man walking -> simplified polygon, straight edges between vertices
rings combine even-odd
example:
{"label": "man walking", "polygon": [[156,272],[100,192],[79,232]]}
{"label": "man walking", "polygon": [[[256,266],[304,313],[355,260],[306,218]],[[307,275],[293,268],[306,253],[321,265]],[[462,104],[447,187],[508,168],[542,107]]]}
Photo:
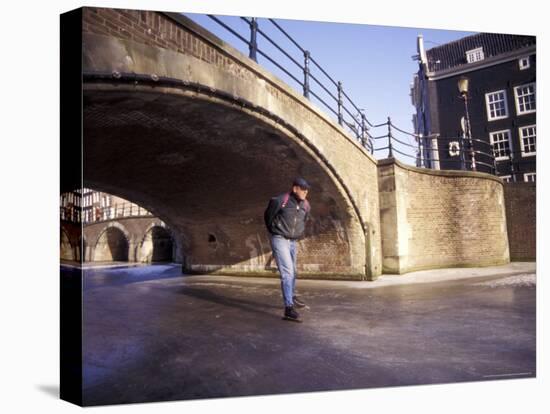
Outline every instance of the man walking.
{"label": "man walking", "polygon": [[306,200],[310,186],[304,178],[296,178],[293,182],[291,191],[270,199],[268,206],[264,214],[264,220],[270,235],[270,240],[274,257],[280,274],[282,294],[285,308],[284,319],[300,322],[299,315],[295,309],[307,306],[295,296],[296,265],[297,261],[296,241],[303,236],[310,208],[309,202]]}

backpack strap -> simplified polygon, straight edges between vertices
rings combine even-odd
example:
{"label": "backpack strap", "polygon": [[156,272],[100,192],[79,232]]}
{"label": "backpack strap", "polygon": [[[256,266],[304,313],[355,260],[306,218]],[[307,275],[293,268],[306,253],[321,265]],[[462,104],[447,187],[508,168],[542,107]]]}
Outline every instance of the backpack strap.
{"label": "backpack strap", "polygon": [[284,194],[283,201],[281,205],[281,209],[285,208],[288,202],[290,195],[290,193],[288,192]]}

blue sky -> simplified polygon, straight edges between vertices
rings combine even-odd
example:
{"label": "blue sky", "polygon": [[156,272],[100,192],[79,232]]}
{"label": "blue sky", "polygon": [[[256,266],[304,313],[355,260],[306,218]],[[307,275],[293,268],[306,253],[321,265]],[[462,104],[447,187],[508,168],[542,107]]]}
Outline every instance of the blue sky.
{"label": "blue sky", "polygon": [[[276,21],[305,49],[310,51],[312,56],[334,80],[342,82],[345,92],[359,108],[364,109],[367,117],[374,124],[385,122],[388,116],[392,117],[392,122],[403,130],[414,132],[411,120],[414,111],[409,94],[413,75],[418,69],[418,63],[411,58],[417,53],[416,46],[417,34],[423,34],[426,49],[470,35],[472,32],[355,24],[351,24],[278,19]],[[248,46],[204,14],[184,14],[244,53],[248,55]],[[259,27],[270,36],[299,62],[303,61],[302,53],[285,38],[267,19],[259,18]],[[259,49],[264,49],[286,68],[292,68],[291,72],[299,79],[303,79],[300,69],[276,50],[263,37],[258,36]],[[217,16],[244,37],[249,38],[248,24],[238,17],[232,16]],[[257,61],[294,88],[301,90],[299,85],[260,55]],[[401,134],[398,138],[412,143],[412,138]],[[372,132],[376,135],[381,135],[387,132],[383,128]],[[415,162],[410,158],[396,155],[407,163]],[[329,86],[330,82],[319,74],[318,78]],[[385,151],[375,156],[382,159],[386,155]],[[336,88],[331,86],[330,90],[336,95]],[[331,100],[326,95],[322,97],[327,101]],[[400,149],[412,154],[411,150]],[[316,87],[320,95],[321,89]],[[386,146],[379,142],[378,146]]]}

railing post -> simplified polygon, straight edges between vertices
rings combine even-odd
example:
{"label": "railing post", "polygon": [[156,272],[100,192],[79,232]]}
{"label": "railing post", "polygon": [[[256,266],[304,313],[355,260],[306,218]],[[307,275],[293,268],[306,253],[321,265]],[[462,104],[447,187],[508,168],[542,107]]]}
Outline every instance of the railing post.
{"label": "railing post", "polygon": [[513,183],[514,182],[517,182],[516,177],[514,163],[513,155],[512,151],[509,150],[509,151],[510,171]]}
{"label": "railing post", "polygon": [[360,111],[361,121],[361,139],[363,147],[368,148],[366,141],[366,134],[367,130],[366,125],[366,119],[365,115],[363,111]]}
{"label": "railing post", "polygon": [[337,87],[338,91],[338,123],[341,125],[343,125],[343,120],[342,105],[343,107],[342,92],[343,88],[342,87],[342,82],[338,81]]}
{"label": "railing post", "polygon": [[303,91],[304,97],[308,98],[309,99],[310,86],[309,85],[310,72],[309,65],[310,56],[310,52],[306,50],[304,53],[304,80]]}
{"label": "railing post", "polygon": [[422,144],[422,133],[419,133],[417,139],[418,144],[417,161],[417,167],[421,168],[423,163]]}
{"label": "railing post", "polygon": [[472,164],[472,169],[473,171],[477,171],[476,160],[475,155],[475,151],[473,141],[473,140],[470,136],[470,153]]}
{"label": "railing post", "polygon": [[374,141],[370,136],[369,139],[369,144],[372,156],[373,154],[374,156]]}
{"label": "railing post", "polygon": [[257,61],[257,31],[258,27],[257,18],[252,17],[250,25],[251,33],[249,45],[249,57],[255,61],[256,63]]}
{"label": "railing post", "polygon": [[466,155],[465,134],[462,134],[460,140],[460,149],[461,169],[463,170],[467,170],[466,161]]}
{"label": "railing post", "polygon": [[464,95],[465,113],[465,121],[466,125],[465,132],[467,135],[469,143],[470,159],[472,172],[477,170],[476,166],[475,151],[474,147],[470,121],[469,115],[468,104],[468,99],[466,95]]}
{"label": "railing post", "polygon": [[392,141],[391,123],[391,119],[392,118],[388,117],[387,126],[388,124],[388,158],[393,158]]}

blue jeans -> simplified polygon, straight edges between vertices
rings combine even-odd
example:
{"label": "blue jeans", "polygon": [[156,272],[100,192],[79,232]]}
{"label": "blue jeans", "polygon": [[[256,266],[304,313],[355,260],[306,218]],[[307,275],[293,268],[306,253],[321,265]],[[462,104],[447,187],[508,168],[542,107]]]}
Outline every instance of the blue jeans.
{"label": "blue jeans", "polygon": [[296,261],[297,257],[296,252],[296,241],[284,238],[283,236],[277,235],[272,235],[270,240],[274,257],[280,274],[282,293],[285,307],[293,306],[293,300],[296,276]]}

